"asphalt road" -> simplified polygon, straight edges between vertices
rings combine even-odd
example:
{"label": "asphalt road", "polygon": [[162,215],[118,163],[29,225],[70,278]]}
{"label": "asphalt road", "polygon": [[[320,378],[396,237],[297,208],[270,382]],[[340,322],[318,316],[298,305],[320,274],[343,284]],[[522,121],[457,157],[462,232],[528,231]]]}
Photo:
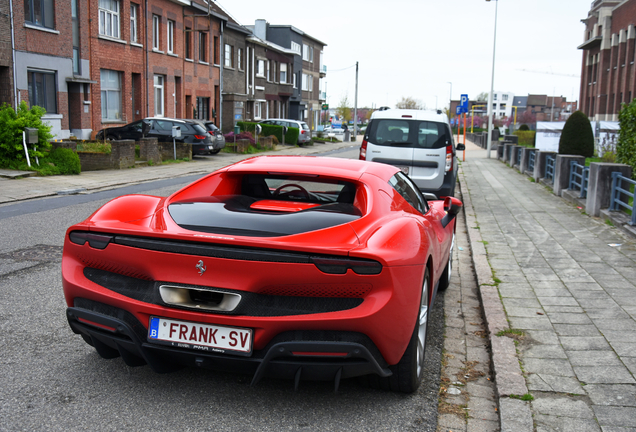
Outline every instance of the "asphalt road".
{"label": "asphalt road", "polygon": [[[302,382],[297,393],[293,388],[293,382],[265,379],[255,387],[250,387],[250,377],[191,368],[164,375],[156,374],[147,367],[130,368],[119,359],[104,360],[77,335],[73,334],[66,322],[60,270],[61,252],[65,230],[68,226],[85,218],[109,199],[123,193],[143,193],[167,195],[185,184],[182,179],[171,184],[158,182],[145,184],[139,191],[119,189],[106,195],[94,194],[46,199],[0,207],[0,231],[3,237],[0,246],[0,430],[230,430],[234,431],[263,430],[319,431],[352,430],[407,430],[432,431],[436,429],[441,350],[443,339],[443,297],[439,296],[431,317],[424,382],[416,394],[406,395],[373,390],[359,384],[357,380],[344,380],[336,394],[331,383]],[[330,156],[357,158],[357,148]]]}

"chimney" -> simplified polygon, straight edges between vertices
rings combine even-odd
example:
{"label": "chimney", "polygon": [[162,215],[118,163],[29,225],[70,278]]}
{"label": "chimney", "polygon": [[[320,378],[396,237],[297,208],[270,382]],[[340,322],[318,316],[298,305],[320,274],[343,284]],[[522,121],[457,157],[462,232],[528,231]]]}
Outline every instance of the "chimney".
{"label": "chimney", "polygon": [[255,22],[254,31],[254,35],[260,39],[263,40],[267,40],[266,33],[267,35],[267,21],[263,19],[257,19]]}

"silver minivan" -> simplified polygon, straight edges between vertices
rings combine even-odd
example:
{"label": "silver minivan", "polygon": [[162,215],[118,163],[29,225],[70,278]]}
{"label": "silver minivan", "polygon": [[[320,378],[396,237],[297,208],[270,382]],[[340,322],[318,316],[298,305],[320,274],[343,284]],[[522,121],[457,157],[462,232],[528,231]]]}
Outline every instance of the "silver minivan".
{"label": "silver minivan", "polygon": [[394,165],[399,168],[412,179],[421,191],[441,197],[454,195],[458,166],[456,158],[456,150],[464,150],[463,143],[456,147],[447,116],[439,111],[388,109],[374,112],[365,133],[360,152],[360,159]]}

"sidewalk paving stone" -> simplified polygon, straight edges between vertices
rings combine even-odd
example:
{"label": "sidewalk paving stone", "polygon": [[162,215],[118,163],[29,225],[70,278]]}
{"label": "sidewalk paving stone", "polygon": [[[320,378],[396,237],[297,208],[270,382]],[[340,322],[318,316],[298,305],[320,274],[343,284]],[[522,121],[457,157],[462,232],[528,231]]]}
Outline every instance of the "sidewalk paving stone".
{"label": "sidewalk paving stone", "polygon": [[[474,214],[474,224],[480,227],[478,240],[484,242],[488,260],[498,281],[498,290],[510,327],[525,330],[525,337],[520,340],[518,350],[528,389],[535,399],[529,403],[536,424],[527,429],[509,422],[524,418],[518,412],[513,420],[514,407],[523,407],[523,402],[499,397],[501,430],[571,431],[636,432],[636,382],[633,377],[636,363],[636,242],[616,229],[584,214],[574,206],[554,195],[548,187],[529,182],[527,177],[496,160],[484,158],[485,152],[468,143],[467,158],[461,165],[460,180],[468,185],[469,205],[466,210]],[[526,277],[524,282],[519,281],[519,270]],[[495,368],[497,351],[493,349]],[[489,311],[484,305],[487,321]]]}

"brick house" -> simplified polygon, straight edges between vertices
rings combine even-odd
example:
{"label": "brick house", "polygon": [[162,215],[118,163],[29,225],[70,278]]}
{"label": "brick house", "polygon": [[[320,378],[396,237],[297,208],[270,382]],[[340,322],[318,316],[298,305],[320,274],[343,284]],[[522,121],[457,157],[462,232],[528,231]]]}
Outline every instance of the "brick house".
{"label": "brick house", "polygon": [[88,58],[88,35],[85,24],[88,20],[88,9],[78,0],[71,0],[62,2],[50,0],[25,0],[13,2],[13,31],[15,47],[15,63],[14,67],[15,91],[17,101],[26,101],[30,106],[37,105],[44,107],[47,112],[43,119],[52,125],[52,133],[59,138],[66,138],[73,133],[81,136],[90,130],[90,113],[91,109],[90,92],[90,70]]}
{"label": "brick house", "polygon": [[216,119],[220,96],[220,32],[222,19],[204,4],[192,2],[188,5],[167,0],[148,0],[146,11],[144,2],[137,3],[127,0],[91,0],[92,10],[90,32],[92,36],[91,59],[93,86],[93,110],[92,117],[94,130],[127,123],[151,116],[181,118]]}
{"label": "brick house", "polygon": [[582,20],[585,25],[584,41],[579,47],[583,52],[580,98],[581,110],[594,121],[617,121],[621,103],[629,103],[636,94],[636,67],[635,63],[636,39],[636,0],[613,1],[605,0],[594,0],[587,18]]}
{"label": "brick house", "polygon": [[[5,103],[11,105],[15,105],[15,97],[13,75],[13,58],[12,43],[11,20],[10,14],[3,12],[0,16],[0,106]],[[0,11],[6,12],[10,11],[10,4],[9,0],[0,0]]]}

